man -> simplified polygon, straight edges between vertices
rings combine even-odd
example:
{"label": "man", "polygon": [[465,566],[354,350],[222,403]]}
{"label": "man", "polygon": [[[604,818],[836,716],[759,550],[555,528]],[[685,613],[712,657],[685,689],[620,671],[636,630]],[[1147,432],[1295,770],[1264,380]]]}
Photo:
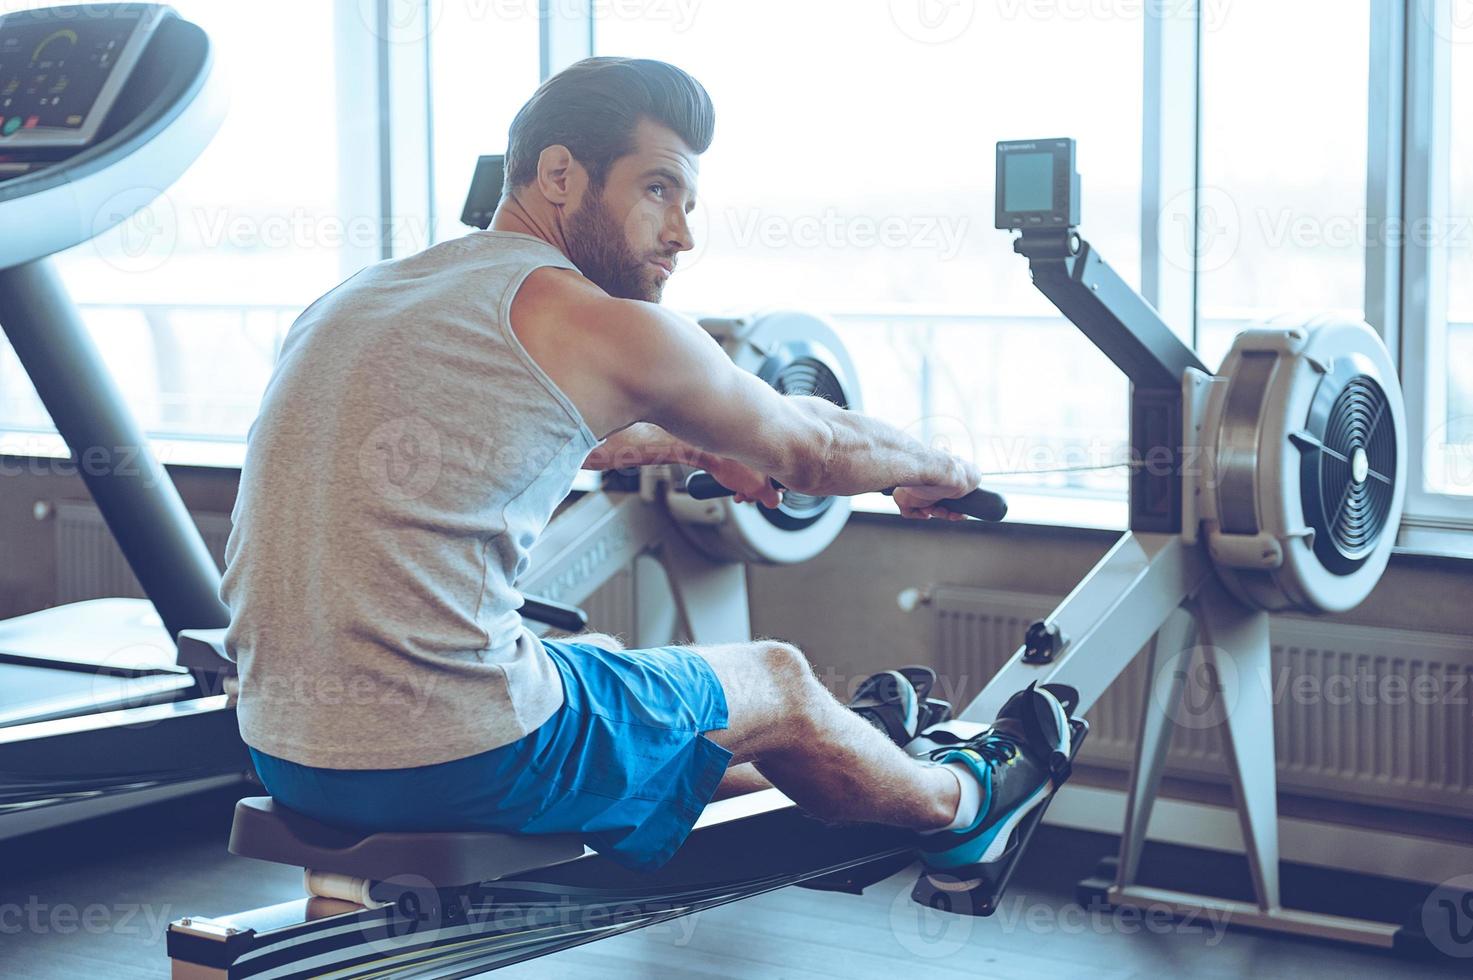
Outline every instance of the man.
{"label": "man", "polygon": [[[693,243],[687,217],[695,203],[698,157],[711,143],[715,114],[705,90],[682,70],[654,61],[595,57],[545,82],[511,126],[505,194],[491,229],[366,269],[312,305],[291,329],[250,436],[222,593],[233,614],[227,644],[241,665],[240,724],[265,786],[285,805],[328,822],[368,829],[485,829],[525,833],[575,832],[615,861],[645,869],[667,861],[724,780],[728,789],[773,784],[814,815],[931,831],[933,865],[964,868],[996,853],[1013,825],[1048,793],[1043,760],[1009,721],[987,740],[920,762],[831,697],[795,647],[776,641],[625,652],[607,637],[540,642],[521,625],[515,583],[533,543],[580,469],[682,462],[703,466],[745,502],[777,505],[775,484],[813,495],[855,494],[889,487],[905,517],[960,519],[938,503],[974,490],[980,475],[968,461],[922,446],[890,426],[815,398],[785,397],[731,363],[701,327],[657,305],[665,284]],[[914,691],[895,698],[914,727]]]}

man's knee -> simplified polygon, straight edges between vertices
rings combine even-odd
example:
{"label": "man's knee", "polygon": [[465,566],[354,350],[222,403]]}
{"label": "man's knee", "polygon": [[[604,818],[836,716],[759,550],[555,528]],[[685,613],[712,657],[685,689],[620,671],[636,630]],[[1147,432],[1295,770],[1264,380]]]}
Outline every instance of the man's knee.
{"label": "man's knee", "polygon": [[807,705],[821,693],[821,686],[806,656],[794,645],[778,641],[761,641],[758,655],[768,677],[778,691],[781,698],[797,706]]}

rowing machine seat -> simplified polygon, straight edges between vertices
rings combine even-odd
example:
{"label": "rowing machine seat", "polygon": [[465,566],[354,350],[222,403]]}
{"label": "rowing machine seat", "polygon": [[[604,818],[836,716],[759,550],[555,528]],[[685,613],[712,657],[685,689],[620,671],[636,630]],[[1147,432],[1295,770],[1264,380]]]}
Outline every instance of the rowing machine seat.
{"label": "rowing machine seat", "polygon": [[237,801],[228,849],[232,854],[375,881],[389,881],[410,876],[440,888],[452,888],[496,879],[577,859],[586,852],[581,840],[573,835],[513,835],[485,832],[391,832],[365,833],[328,825],[283,807],[270,797],[252,797]]}

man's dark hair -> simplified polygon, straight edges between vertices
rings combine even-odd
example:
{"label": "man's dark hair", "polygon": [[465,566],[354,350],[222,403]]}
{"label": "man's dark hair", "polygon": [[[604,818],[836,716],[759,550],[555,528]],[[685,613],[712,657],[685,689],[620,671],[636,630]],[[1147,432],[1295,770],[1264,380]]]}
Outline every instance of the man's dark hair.
{"label": "man's dark hair", "polygon": [[563,144],[587,171],[594,187],[601,189],[614,162],[634,151],[634,134],[640,119],[647,118],[672,130],[698,155],[708,150],[714,131],[714,110],[710,97],[698,81],[677,67],[657,60],[594,56],[577,62],[545,81],[512,121],[509,134],[505,192],[533,181],[541,151],[549,146]]}

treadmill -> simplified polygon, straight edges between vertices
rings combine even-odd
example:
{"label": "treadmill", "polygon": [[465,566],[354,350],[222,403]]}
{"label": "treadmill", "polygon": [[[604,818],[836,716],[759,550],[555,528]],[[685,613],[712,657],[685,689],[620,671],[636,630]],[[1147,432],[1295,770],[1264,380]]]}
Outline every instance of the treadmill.
{"label": "treadmill", "polygon": [[225,686],[234,668],[207,645],[181,655],[175,640],[186,629],[224,627],[229,615],[218,597],[220,573],[167,474],[127,409],[49,256],[94,238],[126,220],[177,180],[211,141],[223,117],[225,99],[205,33],[161,4],[98,4],[31,10],[0,17],[0,323],[148,599],[92,599],[0,621],[0,838],[239,781],[251,770]]}

